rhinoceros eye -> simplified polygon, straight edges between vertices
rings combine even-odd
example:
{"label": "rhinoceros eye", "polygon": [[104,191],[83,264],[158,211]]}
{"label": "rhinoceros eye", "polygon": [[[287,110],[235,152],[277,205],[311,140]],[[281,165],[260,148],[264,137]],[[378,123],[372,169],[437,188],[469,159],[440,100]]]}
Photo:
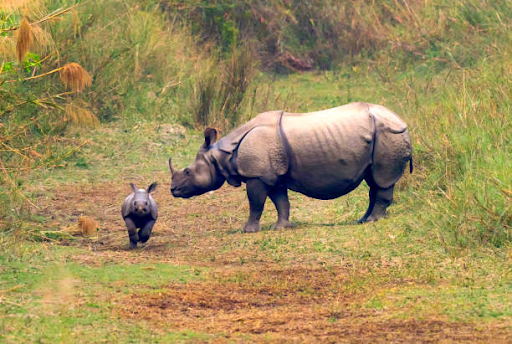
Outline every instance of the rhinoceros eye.
{"label": "rhinoceros eye", "polygon": [[189,174],[190,176],[190,171],[187,167],[184,171],[186,173],[184,174],[188,176]]}

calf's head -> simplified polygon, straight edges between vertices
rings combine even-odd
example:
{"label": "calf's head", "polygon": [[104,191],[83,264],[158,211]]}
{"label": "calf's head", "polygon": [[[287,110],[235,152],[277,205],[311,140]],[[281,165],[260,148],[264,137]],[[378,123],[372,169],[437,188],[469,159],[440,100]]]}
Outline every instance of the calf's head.
{"label": "calf's head", "polygon": [[157,187],[157,183],[155,182],[149,186],[147,190],[143,189],[139,189],[131,182],[130,185],[134,194],[132,201],[131,207],[133,213],[139,216],[144,216],[150,214],[152,209],[151,210],[152,205],[149,198],[150,193],[154,191]]}
{"label": "calf's head", "polygon": [[206,128],[204,133],[205,139],[204,143],[200,148],[195,160],[187,167],[181,170],[176,170],[172,165],[172,159],[169,159],[169,167],[172,175],[171,192],[174,197],[188,198],[203,194],[206,192],[220,188],[226,179],[218,172],[208,153],[217,139],[218,135],[217,129],[211,128]]}

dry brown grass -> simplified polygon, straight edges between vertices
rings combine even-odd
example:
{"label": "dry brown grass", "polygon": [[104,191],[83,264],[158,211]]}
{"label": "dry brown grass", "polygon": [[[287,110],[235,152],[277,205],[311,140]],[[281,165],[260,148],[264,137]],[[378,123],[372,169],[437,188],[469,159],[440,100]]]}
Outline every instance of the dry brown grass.
{"label": "dry brown grass", "polygon": [[7,12],[11,12],[14,11],[19,10],[26,14],[30,14],[39,9],[40,5],[39,0],[0,0],[0,8]]}
{"label": "dry brown grass", "polygon": [[23,18],[21,22],[18,30],[18,34],[16,48],[16,55],[19,61],[22,62],[29,50],[33,42],[34,37],[31,26],[29,22],[26,18]]}
{"label": "dry brown grass", "polygon": [[72,62],[67,64],[63,66],[60,72],[60,79],[63,83],[66,88],[69,86],[75,93],[81,92],[84,89],[92,84],[92,79],[86,70],[77,63]]}
{"label": "dry brown grass", "polygon": [[54,42],[52,36],[45,30],[38,25],[33,23],[32,27],[32,31],[34,38],[34,49],[38,52],[42,54],[45,54],[48,50],[50,46],[54,45]]}
{"label": "dry brown grass", "polygon": [[4,61],[8,61],[12,60],[16,58],[16,44],[12,37],[6,36],[0,36],[0,58]]}
{"label": "dry brown grass", "polygon": [[343,291],[343,270],[336,271],[302,268],[273,270],[263,268],[252,271],[244,271],[247,279],[236,282],[228,282],[241,273],[240,269],[222,277],[217,281],[194,282],[185,284],[177,283],[166,286],[161,292],[135,293],[121,297],[116,310],[122,317],[148,320],[153,326],[220,334],[224,338],[233,340],[243,336],[245,342],[373,342],[377,341],[406,342],[430,341],[434,342],[504,340],[510,335],[506,324],[489,325],[451,321],[443,317],[431,317],[423,319],[394,319],[388,310],[376,310],[358,306],[365,298],[364,294]]}

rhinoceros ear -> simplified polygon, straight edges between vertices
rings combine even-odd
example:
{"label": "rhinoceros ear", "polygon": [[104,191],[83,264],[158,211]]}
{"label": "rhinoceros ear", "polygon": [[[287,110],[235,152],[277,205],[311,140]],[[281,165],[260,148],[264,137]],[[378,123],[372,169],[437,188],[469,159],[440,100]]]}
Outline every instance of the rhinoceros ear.
{"label": "rhinoceros ear", "polygon": [[157,187],[157,183],[155,182],[153,183],[149,186],[147,192],[149,193],[153,193],[151,192],[155,191],[156,187]]}
{"label": "rhinoceros ear", "polygon": [[133,193],[135,193],[139,190],[138,189],[135,184],[131,183],[130,184],[131,188]]}
{"label": "rhinoceros ear", "polygon": [[207,149],[209,148],[214,144],[218,137],[218,130],[215,128],[207,127],[204,132],[205,140],[203,147],[203,148]]}

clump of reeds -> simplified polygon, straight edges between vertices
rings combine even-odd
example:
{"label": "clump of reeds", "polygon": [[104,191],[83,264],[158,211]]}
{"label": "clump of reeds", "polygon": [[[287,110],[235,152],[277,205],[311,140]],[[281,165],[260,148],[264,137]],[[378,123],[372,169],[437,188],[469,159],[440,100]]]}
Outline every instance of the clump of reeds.
{"label": "clump of reeds", "polygon": [[98,126],[100,123],[97,117],[87,108],[85,103],[80,101],[76,101],[66,105],[65,110],[65,114],[63,120],[71,122],[77,126],[94,127]]}
{"label": "clump of reeds", "polygon": [[18,30],[18,34],[16,48],[16,54],[19,61],[21,62],[23,61],[31,46],[33,41],[33,34],[31,26],[28,20],[25,17],[21,22]]}
{"label": "clump of reeds", "polygon": [[198,100],[197,107],[195,113],[195,120],[198,125],[205,126],[211,124],[211,122],[215,122],[215,118],[211,118],[210,113],[214,104],[217,93],[217,72],[213,69],[208,70],[199,82],[198,85]]}
{"label": "clump of reeds", "polygon": [[244,99],[246,91],[251,83],[255,73],[256,62],[254,53],[250,46],[242,46],[238,47],[234,47],[231,56],[230,63],[225,66],[224,75],[224,79],[221,85],[220,96],[223,104],[221,112],[225,120],[225,127],[235,127],[240,121],[241,113],[240,108]]}
{"label": "clump of reeds", "polygon": [[65,87],[70,87],[76,94],[92,84],[92,79],[86,70],[77,63],[72,62],[64,65],[60,71],[60,79],[63,83]]}

